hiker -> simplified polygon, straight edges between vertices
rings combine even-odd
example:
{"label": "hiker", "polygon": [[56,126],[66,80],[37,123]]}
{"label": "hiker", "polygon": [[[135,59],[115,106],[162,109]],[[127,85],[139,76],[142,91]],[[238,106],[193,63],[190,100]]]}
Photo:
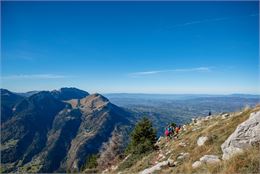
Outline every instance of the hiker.
{"label": "hiker", "polygon": [[167,137],[167,141],[169,137],[170,139],[173,133],[173,129],[171,125],[168,125],[165,129],[165,136]]}
{"label": "hiker", "polygon": [[211,112],[210,110],[208,116],[211,116]]}
{"label": "hiker", "polygon": [[173,126],[171,124],[168,128],[170,132],[170,133],[169,137],[172,138],[174,134],[174,130],[175,130]]}
{"label": "hiker", "polygon": [[181,125],[177,125],[179,126],[176,126],[175,130],[176,134],[178,134],[181,128]]}
{"label": "hiker", "polygon": [[172,122],[171,125],[175,130],[176,125],[177,127],[176,123]]}
{"label": "hiker", "polygon": [[181,125],[177,125],[179,126],[176,126],[175,131],[176,132],[175,137],[178,138],[178,135],[181,128]]}

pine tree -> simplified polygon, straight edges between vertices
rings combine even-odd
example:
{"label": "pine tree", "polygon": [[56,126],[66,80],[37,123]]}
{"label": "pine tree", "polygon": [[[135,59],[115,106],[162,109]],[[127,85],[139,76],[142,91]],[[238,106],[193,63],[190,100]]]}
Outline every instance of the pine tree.
{"label": "pine tree", "polygon": [[131,137],[130,143],[127,149],[127,151],[128,153],[141,154],[151,151],[154,149],[154,145],[156,142],[156,130],[153,128],[152,123],[148,118],[144,117],[137,123],[134,129],[131,134],[130,139]]}

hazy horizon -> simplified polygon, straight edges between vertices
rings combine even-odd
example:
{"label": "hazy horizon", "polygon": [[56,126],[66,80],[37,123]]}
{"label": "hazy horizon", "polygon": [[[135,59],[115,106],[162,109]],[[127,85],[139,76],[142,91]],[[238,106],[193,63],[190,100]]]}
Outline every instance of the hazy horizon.
{"label": "hazy horizon", "polygon": [[136,92],[106,92],[90,91],[86,89],[82,89],[77,87],[71,86],[63,86],[63,87],[52,89],[43,89],[35,90],[17,91],[11,90],[7,88],[0,88],[2,89],[6,89],[12,92],[19,93],[24,93],[38,91],[45,91],[60,90],[58,89],[66,87],[71,88],[76,88],[82,90],[83,90],[90,93],[90,94],[99,93],[103,95],[114,95],[112,94],[121,95],[125,95],[123,94],[132,95],[210,95],[214,96],[214,95],[218,96],[225,95],[223,96],[230,95],[260,95],[260,93],[154,93]]}
{"label": "hazy horizon", "polygon": [[21,92],[36,90],[46,90],[57,89],[61,87],[74,86],[92,93],[128,93],[171,94],[260,94],[259,33],[259,2],[252,1],[248,2],[180,2],[176,1],[166,2],[42,2],[5,2],[1,2],[2,22],[1,87],[12,91]]}

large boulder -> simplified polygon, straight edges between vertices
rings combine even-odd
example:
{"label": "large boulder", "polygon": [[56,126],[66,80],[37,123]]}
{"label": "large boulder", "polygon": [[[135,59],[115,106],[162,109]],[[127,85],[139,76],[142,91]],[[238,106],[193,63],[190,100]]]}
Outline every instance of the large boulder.
{"label": "large boulder", "polygon": [[226,160],[233,156],[233,155],[243,151],[245,149],[252,146],[252,145],[260,142],[260,111],[252,113],[251,114],[249,118],[249,119],[239,125],[236,129],[229,137],[221,146],[223,153],[222,160]]}

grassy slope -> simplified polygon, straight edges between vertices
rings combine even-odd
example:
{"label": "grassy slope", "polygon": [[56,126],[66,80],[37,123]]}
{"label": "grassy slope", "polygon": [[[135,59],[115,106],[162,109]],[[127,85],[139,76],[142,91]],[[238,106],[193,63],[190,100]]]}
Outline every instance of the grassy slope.
{"label": "grassy slope", "polygon": [[[187,174],[192,173],[259,173],[260,154],[259,147],[255,147],[246,151],[242,154],[236,156],[226,162],[223,161],[217,165],[202,165],[200,168],[194,169],[191,168],[192,163],[200,159],[204,155],[217,155],[221,159],[222,156],[221,145],[235,130],[238,125],[248,119],[250,113],[256,111],[260,110],[260,106],[253,109],[247,109],[242,112],[236,113],[232,113],[236,116],[224,119],[221,119],[221,116],[217,116],[207,121],[203,121],[199,127],[193,124],[188,125],[187,131],[181,133],[180,137],[176,140],[167,141],[164,137],[159,144],[160,150],[156,152],[153,152],[143,158],[137,162],[130,168],[122,170],[122,173],[136,173],[154,165],[156,161],[163,161],[169,158],[169,157],[175,161],[181,152],[186,152],[190,153],[190,158],[179,162],[176,167],[168,167],[164,168],[157,173],[183,173]],[[197,146],[197,139],[201,136],[208,136],[209,140],[202,146]],[[161,153],[166,156],[164,159],[158,160],[158,154]],[[187,147],[183,147],[178,144],[182,142],[186,143]],[[195,128],[199,128],[196,131],[191,131]]]}

